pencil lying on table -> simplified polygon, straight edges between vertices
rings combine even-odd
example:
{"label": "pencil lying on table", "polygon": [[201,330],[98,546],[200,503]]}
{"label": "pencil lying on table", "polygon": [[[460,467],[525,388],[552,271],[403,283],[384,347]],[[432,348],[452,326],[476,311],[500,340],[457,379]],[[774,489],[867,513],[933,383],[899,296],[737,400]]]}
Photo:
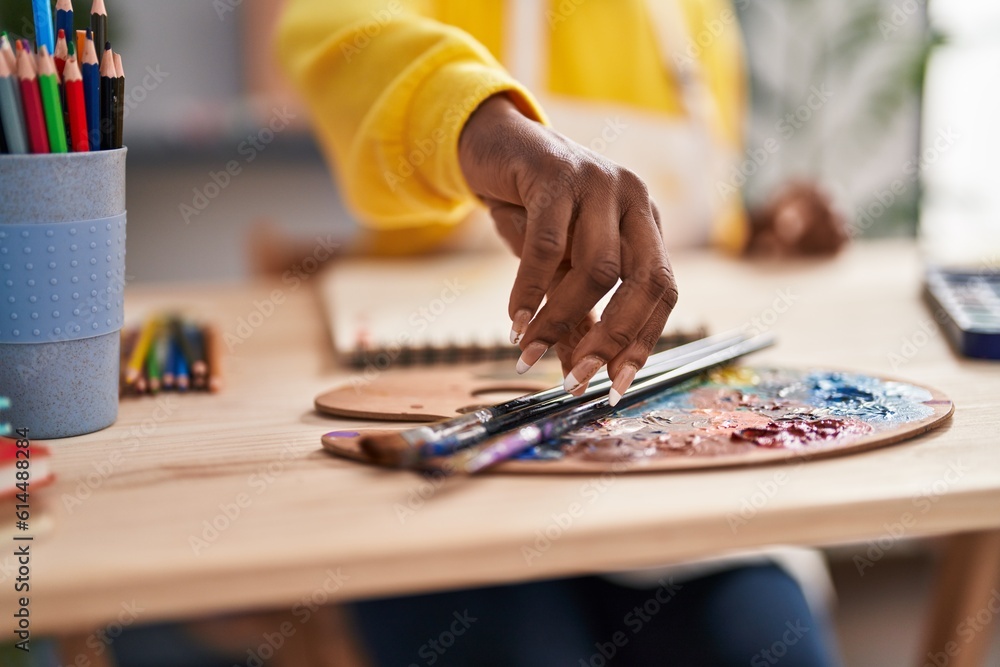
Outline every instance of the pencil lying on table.
{"label": "pencil lying on table", "polygon": [[222,339],[215,327],[190,321],[177,314],[161,313],[149,315],[140,326],[127,328],[130,336],[122,340],[135,340],[124,363],[123,386],[126,393],[141,394],[170,390],[183,392],[192,389],[218,391],[222,388],[221,349]]}
{"label": "pencil lying on table", "polygon": [[[483,441],[495,434],[570,406],[586,402],[608,391],[612,383],[605,370],[593,377],[587,390],[580,396],[569,395],[562,385],[520,397],[458,417],[433,424],[421,426],[396,433],[369,436],[361,440],[362,449],[378,464],[409,467],[426,458],[450,455],[456,451]],[[660,374],[747,339],[743,333],[725,333],[695,341],[651,356],[644,367],[637,372],[635,382]]]}
{"label": "pencil lying on table", "polygon": [[[463,450],[449,459],[442,469],[451,472],[474,474],[514,456],[533,446],[552,440],[614,412],[617,408],[610,405],[609,398],[605,396],[586,403],[574,406],[542,418],[473,448]],[[640,402],[716,367],[730,363],[740,357],[773,345],[773,336],[765,334],[736,344],[670,371],[650,378],[633,386],[620,403],[621,408]]]}

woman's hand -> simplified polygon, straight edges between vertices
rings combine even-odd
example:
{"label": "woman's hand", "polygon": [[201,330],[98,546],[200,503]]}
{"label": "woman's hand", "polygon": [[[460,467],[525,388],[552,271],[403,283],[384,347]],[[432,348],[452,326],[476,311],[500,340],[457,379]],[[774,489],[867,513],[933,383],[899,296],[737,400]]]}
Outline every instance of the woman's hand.
{"label": "woman's hand", "polygon": [[[488,205],[499,232],[521,260],[508,307],[513,324],[510,338],[523,349],[516,370],[526,372],[549,348],[556,347],[564,366],[566,391],[581,394],[594,374],[606,363],[612,380],[611,401],[616,404],[654,347],[677,300],[677,288],[661,238],[658,213],[644,183],[636,175],[521,114],[505,95],[497,95],[484,102],[471,116],[462,133],[459,146],[460,165],[470,188]],[[594,323],[590,314],[595,304],[622,280],[599,322]]]}

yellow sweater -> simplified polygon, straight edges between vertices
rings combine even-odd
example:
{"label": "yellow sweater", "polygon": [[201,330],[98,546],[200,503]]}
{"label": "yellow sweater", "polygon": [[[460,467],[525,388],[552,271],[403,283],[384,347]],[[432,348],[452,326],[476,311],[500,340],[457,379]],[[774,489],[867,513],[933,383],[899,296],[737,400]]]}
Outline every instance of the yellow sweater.
{"label": "yellow sweater", "polygon": [[[323,149],[332,164],[349,209],[376,235],[378,250],[388,253],[413,252],[433,246],[470,214],[477,201],[466,185],[457,158],[458,137],[468,117],[485,98],[505,91],[527,116],[545,122],[544,112],[533,98],[497,61],[502,58],[505,0],[289,0],[278,33],[278,54],[308,105]],[[680,114],[679,90],[665,66],[646,13],[646,0],[550,0],[549,23],[551,48],[548,77],[551,93],[617,103],[668,114]],[[682,3],[691,41],[687,52],[699,58],[721,115],[716,132],[739,151],[745,99],[739,35],[728,0],[686,0]],[[746,231],[741,209],[735,206],[717,222],[713,237],[725,246],[740,247]]]}

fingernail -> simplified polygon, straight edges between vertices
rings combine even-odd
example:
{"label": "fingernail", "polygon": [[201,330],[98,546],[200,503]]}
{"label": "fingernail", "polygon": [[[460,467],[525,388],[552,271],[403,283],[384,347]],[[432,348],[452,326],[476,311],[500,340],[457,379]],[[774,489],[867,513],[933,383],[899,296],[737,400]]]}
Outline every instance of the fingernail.
{"label": "fingernail", "polygon": [[518,344],[521,340],[528,325],[531,319],[531,312],[527,310],[519,310],[514,316],[512,323],[512,328],[510,334],[510,343],[514,345]]}
{"label": "fingernail", "polygon": [[545,344],[538,342],[532,342],[525,348],[517,362],[515,371],[519,374],[524,374],[544,355],[548,348]]}
{"label": "fingernail", "polygon": [[613,407],[617,405],[634,380],[637,370],[635,366],[631,364],[627,364],[621,367],[615,379],[609,392],[609,404]]}
{"label": "fingernail", "polygon": [[581,396],[587,389],[589,385],[589,381],[581,384],[574,390],[570,393],[577,397]]}
{"label": "fingernail", "polygon": [[594,374],[604,365],[602,360],[594,357],[586,357],[577,364],[566,376],[564,380],[564,388],[568,393],[573,393],[582,385],[586,385]]}

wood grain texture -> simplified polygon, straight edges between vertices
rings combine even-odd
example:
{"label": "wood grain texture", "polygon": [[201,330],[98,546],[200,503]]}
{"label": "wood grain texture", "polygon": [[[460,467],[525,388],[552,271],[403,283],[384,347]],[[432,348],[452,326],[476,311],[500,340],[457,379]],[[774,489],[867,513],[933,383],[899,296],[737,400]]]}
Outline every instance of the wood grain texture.
{"label": "wood grain texture", "polygon": [[[956,414],[946,425],[910,442],[865,453],[792,466],[771,466],[662,475],[580,476],[495,475],[472,479],[437,480],[340,461],[321,452],[320,435],[334,429],[372,427],[372,422],[329,419],[312,411],[313,397],[350,377],[336,367],[309,282],[294,290],[280,282],[228,287],[141,287],[128,291],[129,315],[157,307],[182,306],[216,321],[224,333],[235,334],[241,320],[259,324],[229,353],[226,391],[216,395],[169,395],[123,401],[118,424],[102,432],[51,443],[57,482],[32,497],[33,513],[48,515],[53,527],[34,541],[32,605],[35,632],[66,633],[103,626],[134,601],[140,623],[243,609],[291,607],[312,599],[339,600],[663,564],[777,543],[811,545],[876,539],[907,516],[907,537],[1000,528],[999,367],[954,357],[919,298],[920,266],[912,243],[883,242],[856,246],[847,255],[827,263],[777,266],[748,264],[700,253],[674,257],[683,310],[700,315],[714,331],[758,323],[778,333],[780,345],[754,358],[760,364],[850,368],[917,381],[939,389],[956,402]],[[0,599],[6,610],[12,605],[14,563],[9,551],[0,556]],[[776,490],[736,529],[729,520],[769,482]],[[580,507],[568,527],[554,531],[555,518]],[[271,316],[251,316],[267,298],[275,302]],[[547,529],[559,535],[547,544],[538,539]],[[538,558],[526,559],[524,548],[537,548]]]}

